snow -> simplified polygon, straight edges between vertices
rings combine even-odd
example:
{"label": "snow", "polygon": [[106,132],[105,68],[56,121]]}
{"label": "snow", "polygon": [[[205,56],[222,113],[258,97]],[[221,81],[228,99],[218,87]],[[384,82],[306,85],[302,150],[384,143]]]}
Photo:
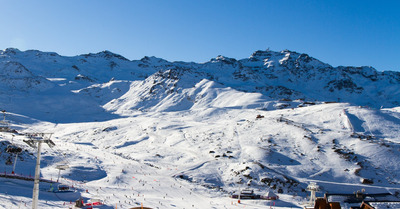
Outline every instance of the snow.
{"label": "snow", "polygon": [[[44,145],[42,149],[41,178],[55,181],[61,172],[60,183],[76,188],[74,193],[49,193],[50,184],[45,182],[40,183],[39,208],[67,208],[81,195],[85,201],[95,198],[101,199],[106,204],[99,208],[129,208],[142,205],[153,208],[259,208],[272,206],[276,208],[300,208],[308,195],[305,191],[309,182],[316,182],[321,188],[320,196],[325,192],[341,192],[352,193],[364,188],[368,193],[398,191],[400,166],[398,162],[400,154],[398,149],[400,116],[398,107],[382,109],[351,103],[324,103],[321,96],[319,101],[302,99],[274,98],[264,92],[253,90],[255,83],[266,81],[257,73],[244,75],[256,79],[248,81],[233,78],[231,73],[240,69],[240,63],[246,66],[264,66],[264,61],[276,66],[276,71],[283,70],[279,64],[279,59],[290,64],[292,58],[301,55],[294,52],[256,52],[250,59],[238,61],[221,56],[204,65],[193,63],[173,63],[154,57],[146,57],[139,61],[130,61],[109,51],[73,57],[62,57],[54,53],[44,53],[37,51],[22,52],[10,49],[0,52],[3,59],[18,59],[31,74],[29,78],[43,78],[44,83],[35,90],[18,87],[11,93],[0,93],[0,107],[6,110],[6,119],[18,133],[53,133],[51,138],[57,146],[50,148]],[[36,151],[24,143],[25,136],[14,133],[0,132],[0,173],[11,174],[13,165],[6,165],[8,159],[14,160],[15,156],[4,151],[9,144],[19,145],[24,150],[18,157],[15,173],[27,176],[34,174]],[[0,178],[0,208],[30,208],[32,203],[32,181],[4,178]],[[279,200],[244,200],[239,204],[228,196],[238,191],[239,187],[253,189],[256,194],[261,195],[270,192],[279,195]],[[327,65],[310,58],[315,68]],[[84,75],[92,80],[75,80],[76,75]],[[57,166],[67,164],[70,168],[59,171]],[[3,86],[6,90],[16,83],[12,82]],[[361,184],[366,179],[371,180],[373,184]],[[13,72],[7,67],[2,67],[3,72]],[[307,87],[298,87],[299,91],[313,87]],[[366,76],[374,75],[369,69]],[[11,69],[24,69],[19,65]],[[109,66],[112,60],[116,65]]]}
{"label": "snow", "polygon": [[400,208],[400,203],[398,202],[371,202],[370,205],[376,209],[391,209]]}
{"label": "snow", "polygon": [[[358,166],[344,159],[332,151],[332,138],[336,138],[341,149],[350,149],[360,157],[367,158],[371,167],[375,166],[374,172],[383,172],[387,169],[396,174],[400,167],[394,162],[390,164],[391,158],[398,159],[397,153],[385,152],[388,148],[369,142],[349,139],[352,130],[342,129],[340,117],[333,119],[343,113],[343,108],[353,112],[359,108],[343,104],[322,104],[316,106],[291,110],[266,111],[250,109],[228,109],[200,117],[196,111],[164,112],[143,112],[127,117],[100,122],[72,123],[57,124],[46,122],[31,124],[21,124],[25,131],[50,132],[54,133],[52,139],[57,145],[55,149],[44,148],[42,164],[42,176],[47,179],[55,179],[58,174],[56,165],[67,161],[71,169],[62,172],[62,183],[74,186],[82,196],[88,199],[94,196],[100,197],[111,208],[117,204],[120,208],[136,206],[143,202],[149,207],[178,208],[188,207],[188,202],[196,208],[218,208],[231,207],[234,201],[228,197],[229,193],[238,190],[236,182],[249,176],[253,179],[250,186],[263,195],[269,189],[260,179],[280,179],[291,178],[300,183],[283,187],[285,195],[275,203],[277,207],[293,207],[299,204],[293,195],[307,196],[301,190],[310,179],[322,185],[326,191],[336,190],[332,180],[349,184],[349,192],[356,188],[365,187],[371,191],[390,189],[391,182],[398,181],[396,176],[388,175],[380,177],[370,172],[365,171],[365,178],[373,178],[378,184],[373,187],[360,184],[360,177],[352,173]],[[7,187],[1,192],[4,205],[30,204],[31,183],[12,180],[24,187],[25,194],[12,193],[11,187]],[[57,199],[50,192],[40,191],[40,208],[63,208],[64,202]],[[33,172],[33,155],[31,159],[27,159],[17,164],[17,173],[28,175]],[[257,208],[270,203],[259,200],[246,200],[241,203],[248,208]],[[12,134],[2,133],[2,140],[10,140]],[[358,113],[364,116],[376,112],[364,110]],[[289,122],[276,121],[282,114]],[[0,169],[10,172],[10,167],[3,164]],[[18,140],[20,145],[34,153],[34,151]],[[314,135],[311,141],[303,136],[308,134]],[[257,114],[265,115],[263,119],[255,119]],[[315,151],[319,144],[321,152]],[[319,129],[324,129],[324,133],[318,133]],[[25,167],[26,163],[30,163],[31,167]],[[6,185],[11,180],[4,179]],[[40,187],[47,188],[47,184]],[[343,190],[347,187],[344,183]],[[314,140],[318,139],[318,145]]]}

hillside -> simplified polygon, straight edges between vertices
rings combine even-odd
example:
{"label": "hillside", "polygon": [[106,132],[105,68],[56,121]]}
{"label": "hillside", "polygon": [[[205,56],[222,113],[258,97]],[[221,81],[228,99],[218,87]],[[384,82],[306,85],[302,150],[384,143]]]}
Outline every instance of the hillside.
{"label": "hillside", "polygon": [[[216,57],[205,63],[169,62],[160,58],[150,57],[131,61],[121,56],[108,51],[71,57],[66,57],[53,53],[30,50],[23,52],[16,49],[7,49],[0,52],[0,79],[2,79],[1,107],[8,110],[19,108],[18,104],[28,97],[37,103],[29,113],[20,108],[14,112],[49,121],[58,122],[67,119],[59,113],[75,111],[84,117],[79,120],[89,121],[113,118],[106,113],[115,112],[126,112],[132,109],[151,111],[173,111],[193,108],[206,105],[222,105],[216,99],[225,92],[235,90],[241,95],[245,93],[255,93],[256,101],[254,108],[265,108],[266,102],[281,100],[297,100],[313,102],[343,102],[355,105],[377,108],[390,108],[399,106],[400,96],[400,72],[379,72],[371,67],[334,67],[313,58],[308,55],[286,50],[280,52],[266,51],[256,51],[248,58],[237,60],[221,56]],[[60,107],[75,106],[75,110],[60,111]],[[48,114],[32,115],[32,112],[48,112]],[[95,117],[103,111],[102,117]],[[72,118],[71,122],[79,118]],[[117,100],[118,106],[114,105]]]}
{"label": "hillside", "polygon": [[[47,179],[56,179],[58,175],[57,165],[68,164],[70,168],[62,172],[61,182],[74,186],[77,192],[70,196],[47,192],[48,184],[41,183],[40,208],[65,208],[64,202],[74,201],[80,195],[86,198],[99,197],[107,202],[105,208],[126,208],[141,205],[157,208],[228,208],[239,207],[227,196],[240,188],[250,187],[259,195],[271,191],[280,194],[275,206],[283,208],[299,207],[307,195],[305,189],[310,181],[317,182],[324,192],[353,192],[365,188],[367,192],[390,192],[398,195],[400,191],[399,140],[400,112],[398,111],[400,74],[396,72],[378,72],[370,67],[333,67],[306,55],[286,50],[281,52],[257,51],[248,58],[239,60],[219,56],[205,63],[170,62],[154,57],[146,57],[137,61],[132,61],[108,51],[71,57],[31,50],[23,52],[16,49],[7,49],[0,52],[1,108],[6,110],[6,119],[18,133],[51,132],[56,148],[43,147],[41,176]],[[24,150],[17,160],[16,173],[27,175],[34,173],[36,151],[23,143],[24,135],[2,132],[1,136],[0,170],[10,174],[13,165],[7,162],[15,157],[5,150],[10,143],[20,146]],[[0,178],[4,186],[0,190],[1,208],[31,204],[32,186],[29,182]],[[249,200],[241,204],[247,208],[267,207],[271,202],[260,200]]]}

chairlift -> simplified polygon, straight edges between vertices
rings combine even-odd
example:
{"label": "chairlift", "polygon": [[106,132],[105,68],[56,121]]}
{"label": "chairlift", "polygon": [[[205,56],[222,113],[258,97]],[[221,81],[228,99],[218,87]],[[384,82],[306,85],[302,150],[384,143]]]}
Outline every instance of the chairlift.
{"label": "chairlift", "polygon": [[23,140],[23,142],[24,142],[30,146],[30,147],[35,148],[37,147],[36,144],[37,143],[31,140]]}
{"label": "chairlift", "polygon": [[60,184],[59,186],[58,184],[58,191],[69,191],[70,189],[71,188],[67,185]]}
{"label": "chairlift", "polygon": [[50,192],[59,193],[64,193],[75,192],[75,190],[72,186],[72,188],[69,186],[65,184],[58,184],[57,187],[54,187],[53,184],[50,184],[50,187],[48,191]]}
{"label": "chairlift", "polygon": [[48,137],[45,140],[44,137],[49,134],[43,133],[29,133],[24,135],[28,136],[31,139],[27,140],[22,140],[30,146],[34,148],[37,148],[37,156],[35,170],[35,177],[34,182],[32,207],[34,209],[38,208],[39,185],[40,164],[41,148],[42,143],[44,142],[50,146],[48,147],[52,147],[55,145],[50,139],[50,138],[52,134],[50,133]]}
{"label": "chairlift", "polygon": [[48,139],[44,140],[43,141],[47,144],[48,144],[49,147],[52,148],[56,145],[55,144],[52,140]]}
{"label": "chairlift", "polygon": [[60,174],[61,170],[65,170],[69,168],[69,165],[65,164],[59,164],[61,165],[57,165],[56,168],[57,169],[59,170],[57,181],[58,182],[59,182]]}
{"label": "chairlift", "polygon": [[61,170],[65,170],[69,168],[69,165],[65,164],[59,164],[61,165],[57,165],[56,168],[56,169]]}
{"label": "chairlift", "polygon": [[56,189],[52,186],[54,185],[51,185],[49,190],[50,192],[59,193],[67,193],[76,191],[69,186],[64,184],[59,184]]}
{"label": "chairlift", "polygon": [[6,111],[4,110],[2,110],[4,116],[2,121],[0,121],[0,132],[11,132],[11,130],[9,124],[6,120]]}
{"label": "chairlift", "polygon": [[7,153],[20,154],[22,152],[22,148],[19,147],[15,145],[11,144],[7,146],[6,151]]}
{"label": "chairlift", "polygon": [[[19,154],[22,152],[22,148],[21,148],[17,146],[12,143],[7,146],[6,151],[7,153],[16,154],[13,166],[12,174],[16,173],[15,172],[15,169],[17,161],[18,155]],[[12,164],[11,159],[10,159],[5,163],[9,165],[11,165]],[[13,136],[14,138],[14,135]],[[12,141],[13,143],[13,140]]]}

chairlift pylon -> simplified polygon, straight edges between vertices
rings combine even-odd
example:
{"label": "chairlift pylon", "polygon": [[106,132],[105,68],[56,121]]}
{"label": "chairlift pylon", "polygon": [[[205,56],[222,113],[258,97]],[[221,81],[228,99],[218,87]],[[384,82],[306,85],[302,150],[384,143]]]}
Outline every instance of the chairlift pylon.
{"label": "chairlift pylon", "polygon": [[22,140],[30,146],[34,148],[38,147],[37,148],[37,156],[35,170],[34,186],[33,191],[33,195],[32,200],[33,198],[32,205],[32,209],[37,209],[38,207],[39,186],[40,166],[41,150],[41,146],[44,141],[51,148],[55,146],[54,142],[50,140],[52,133],[29,133],[24,135],[28,136],[31,139],[27,140]]}
{"label": "chairlift pylon", "polygon": [[3,113],[3,120],[0,121],[0,132],[11,132],[10,126],[8,122],[6,120],[6,111],[4,110],[0,111]]}

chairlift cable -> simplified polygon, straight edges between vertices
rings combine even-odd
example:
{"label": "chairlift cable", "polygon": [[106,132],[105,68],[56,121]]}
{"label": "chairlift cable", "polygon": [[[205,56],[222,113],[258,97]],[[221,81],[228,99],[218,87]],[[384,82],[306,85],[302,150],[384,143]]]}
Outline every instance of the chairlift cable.
{"label": "chairlift cable", "polygon": [[69,160],[65,156],[62,152],[61,150],[60,150],[56,147],[52,147],[51,149],[57,154],[55,155],[60,155],[58,156],[62,158],[62,161],[60,162],[67,162],[65,163],[69,165],[71,164]]}

